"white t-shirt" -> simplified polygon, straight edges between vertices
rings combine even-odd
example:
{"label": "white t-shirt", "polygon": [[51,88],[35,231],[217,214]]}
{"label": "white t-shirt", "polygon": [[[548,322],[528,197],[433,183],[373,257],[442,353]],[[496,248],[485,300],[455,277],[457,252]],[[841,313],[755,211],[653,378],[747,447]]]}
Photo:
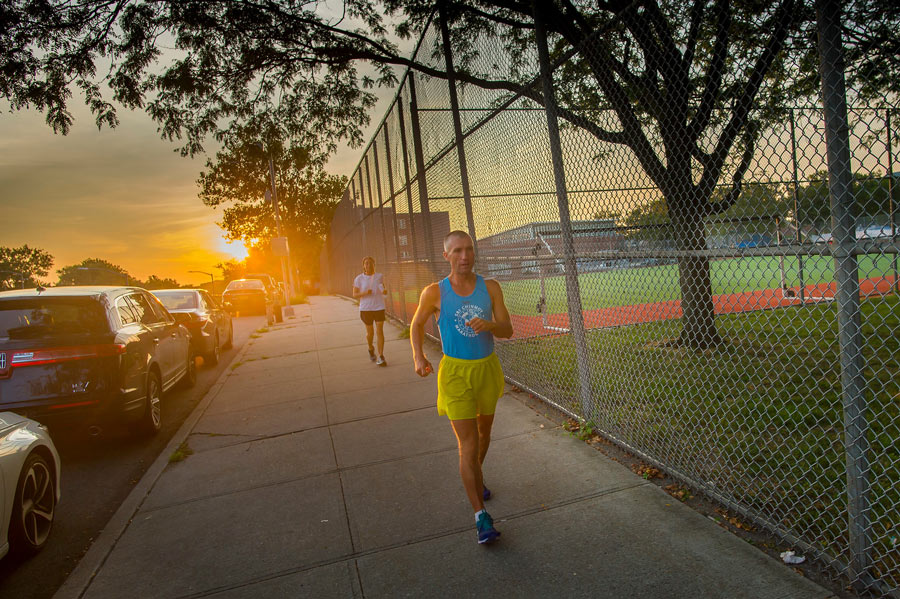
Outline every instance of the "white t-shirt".
{"label": "white t-shirt", "polygon": [[363,293],[367,290],[372,290],[372,293],[359,298],[359,311],[377,311],[385,309],[385,305],[383,291],[384,287],[383,282],[383,273],[377,272],[371,275],[359,274],[354,281],[353,286]]}

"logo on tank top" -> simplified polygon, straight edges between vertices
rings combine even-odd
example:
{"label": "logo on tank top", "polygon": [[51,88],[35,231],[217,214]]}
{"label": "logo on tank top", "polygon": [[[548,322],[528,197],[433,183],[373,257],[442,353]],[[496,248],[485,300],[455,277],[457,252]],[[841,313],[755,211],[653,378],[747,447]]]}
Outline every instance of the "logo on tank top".
{"label": "logo on tank top", "polygon": [[473,318],[484,318],[484,312],[480,306],[473,304],[464,304],[456,310],[454,315],[455,321],[454,326],[457,332],[462,335],[469,338],[473,338],[478,336],[477,332],[465,324]]}

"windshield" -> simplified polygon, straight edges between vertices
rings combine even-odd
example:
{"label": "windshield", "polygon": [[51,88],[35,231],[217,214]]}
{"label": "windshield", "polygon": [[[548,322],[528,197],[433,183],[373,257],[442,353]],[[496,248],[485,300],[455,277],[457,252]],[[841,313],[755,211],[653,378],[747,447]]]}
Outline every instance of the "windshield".
{"label": "windshield", "polygon": [[193,291],[154,291],[153,293],[163,304],[169,310],[188,310],[198,308],[197,294]]}
{"label": "windshield", "polygon": [[35,297],[33,298],[15,298],[0,300],[0,340],[35,339],[61,335],[102,333],[109,330],[104,309],[96,299],[89,297]]}
{"label": "windshield", "polygon": [[264,289],[263,281],[255,280],[237,280],[229,283],[225,290],[244,289]]}

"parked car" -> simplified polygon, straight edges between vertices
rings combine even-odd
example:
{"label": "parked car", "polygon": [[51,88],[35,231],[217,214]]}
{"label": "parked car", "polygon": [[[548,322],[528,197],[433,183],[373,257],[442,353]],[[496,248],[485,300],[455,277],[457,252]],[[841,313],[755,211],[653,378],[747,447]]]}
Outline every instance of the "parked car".
{"label": "parked car", "polygon": [[268,325],[274,323],[274,300],[262,281],[255,279],[239,279],[229,282],[223,294],[223,302],[226,306],[230,305],[230,310],[232,314],[237,312],[262,314],[266,316]]}
{"label": "parked car", "polygon": [[56,506],[60,498],[60,459],[46,428],[37,422],[12,412],[0,412],[0,516],[0,559],[11,551],[24,556],[39,552],[46,544],[52,530]]}
{"label": "parked car", "polygon": [[9,410],[52,426],[86,424],[95,435],[102,426],[112,420],[123,421],[148,434],[157,434],[161,425],[161,396],[178,382],[191,387],[197,379],[190,332],[174,318],[150,292],[136,287],[75,287],[8,291],[0,293],[0,409]]}
{"label": "parked car", "polygon": [[282,309],[285,305],[284,296],[284,289],[282,283],[275,280],[271,275],[264,273],[249,273],[244,276],[245,279],[257,279],[263,282],[268,292],[273,299],[273,308],[276,322],[283,322],[283,317]]}
{"label": "parked car", "polygon": [[221,349],[231,348],[233,341],[233,328],[231,316],[218,301],[213,298],[207,291],[200,289],[166,289],[151,291],[172,315],[191,332],[194,352],[203,356],[205,364],[214,365],[218,363]]}

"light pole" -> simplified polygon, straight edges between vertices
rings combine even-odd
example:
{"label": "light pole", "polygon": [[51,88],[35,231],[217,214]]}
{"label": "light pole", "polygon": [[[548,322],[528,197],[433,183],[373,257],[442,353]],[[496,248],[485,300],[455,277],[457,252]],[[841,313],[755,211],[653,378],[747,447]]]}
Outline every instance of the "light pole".
{"label": "light pole", "polygon": [[126,286],[130,286],[130,278],[127,272],[123,272],[103,267],[86,267],[82,266],[80,267],[76,267],[76,270],[85,271],[91,270],[96,271],[103,271],[112,273],[124,276]]}
{"label": "light pole", "polygon": [[193,273],[202,274],[210,276],[211,282],[211,293],[215,293],[215,286],[214,277],[213,273],[205,272],[206,271],[193,270],[189,270],[188,273]]}
{"label": "light pole", "polygon": [[[274,166],[270,150],[261,143],[256,144],[267,154],[270,179],[270,189],[265,196],[268,201],[270,191],[275,218],[276,226],[276,230],[278,237],[283,237],[282,227],[280,215],[280,210],[278,205],[276,179],[275,175]],[[285,306],[283,310],[283,316],[292,316],[293,312],[289,294],[294,292],[294,288],[293,275],[291,269],[289,253],[281,258],[282,274],[284,285],[284,296]]]}
{"label": "light pole", "polygon": [[8,270],[0,270],[0,273],[7,273],[17,275],[20,281],[21,290],[25,288],[25,279],[24,274],[18,271]]}

